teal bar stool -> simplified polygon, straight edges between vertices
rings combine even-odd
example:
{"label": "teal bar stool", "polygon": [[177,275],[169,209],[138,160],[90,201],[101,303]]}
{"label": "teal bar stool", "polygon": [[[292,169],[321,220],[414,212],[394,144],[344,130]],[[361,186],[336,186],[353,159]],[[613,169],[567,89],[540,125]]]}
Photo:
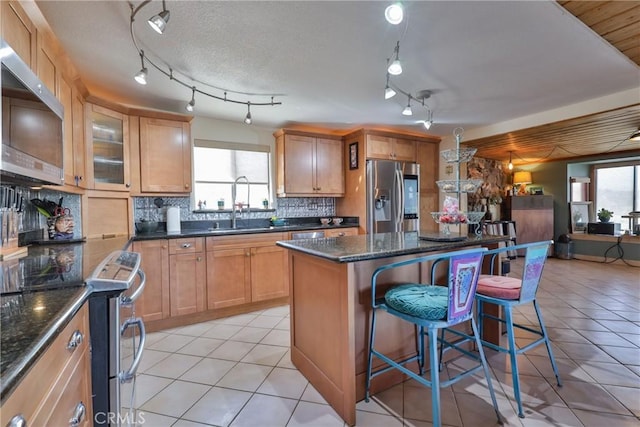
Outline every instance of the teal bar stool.
{"label": "teal bar stool", "polygon": [[[485,249],[480,248],[427,256],[396,262],[379,267],[374,272],[371,279],[372,299],[372,313],[365,395],[365,400],[369,401],[372,378],[391,370],[397,369],[427,387],[431,388],[431,401],[434,426],[441,426],[440,401],[440,387],[446,387],[482,369],[485,375],[498,422],[502,423],[488,367],[479,338],[478,330],[472,312],[473,303]],[[418,332],[418,343],[416,355],[399,361],[393,360],[375,349],[376,327],[376,316],[379,309],[415,325]],[[378,276],[384,271],[417,263],[424,263],[434,261],[431,271],[431,284],[407,283],[394,286],[388,289],[383,297],[377,297],[376,290]],[[478,362],[478,364],[448,380],[441,382],[439,377],[438,342],[454,348],[464,355]],[[444,330],[470,320],[479,354],[477,354],[438,338],[438,330]],[[448,286],[439,286],[435,284],[435,267],[441,262],[448,262]],[[424,377],[425,367],[425,336],[428,336],[428,345],[430,369],[430,381]],[[373,356],[384,361],[385,365],[373,371]],[[418,374],[404,366],[415,360],[418,364]]]}
{"label": "teal bar stool", "polygon": [[[554,241],[541,241],[491,250],[485,253],[485,257],[491,261],[491,275],[480,275],[476,294],[478,317],[481,335],[484,319],[492,319],[506,325],[508,347],[504,347],[482,340],[482,345],[497,351],[509,353],[511,363],[513,387],[518,409],[518,417],[524,418],[521,399],[517,356],[544,342],[546,346],[549,357],[557,382],[558,386],[562,386],[561,381],[548,336],[536,298],[536,294],[541,278],[549,247]],[[496,264],[496,259],[501,253],[519,249],[526,249],[522,278],[510,277],[493,274]],[[539,323],[539,330],[513,322],[513,308],[529,303],[533,304]],[[520,348],[515,345],[515,327],[539,336],[534,342]],[[502,307],[504,311],[504,318],[499,318],[484,312],[484,303],[491,303]]]}

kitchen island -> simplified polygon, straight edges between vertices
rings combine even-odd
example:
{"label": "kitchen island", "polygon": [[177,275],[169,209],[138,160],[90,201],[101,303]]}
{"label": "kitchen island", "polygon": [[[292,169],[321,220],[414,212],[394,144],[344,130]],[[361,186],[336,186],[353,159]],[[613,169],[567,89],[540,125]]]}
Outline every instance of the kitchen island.
{"label": "kitchen island", "polygon": [[[371,275],[377,267],[393,262],[439,252],[444,253],[470,247],[493,247],[507,240],[508,236],[472,235],[461,241],[439,242],[420,239],[417,232],[383,233],[335,238],[312,239],[277,242],[279,246],[289,249],[291,340],[291,358],[293,363],[345,421],[349,425],[355,425],[356,402],[364,398],[370,321],[371,293]],[[380,343],[381,351],[398,360],[415,353],[415,335],[413,326],[384,314],[378,324],[378,333],[385,337]],[[383,272],[378,282],[388,285],[403,282],[429,281],[430,267],[415,264]],[[402,375],[394,370],[373,379],[371,392],[376,393],[404,380]]]}

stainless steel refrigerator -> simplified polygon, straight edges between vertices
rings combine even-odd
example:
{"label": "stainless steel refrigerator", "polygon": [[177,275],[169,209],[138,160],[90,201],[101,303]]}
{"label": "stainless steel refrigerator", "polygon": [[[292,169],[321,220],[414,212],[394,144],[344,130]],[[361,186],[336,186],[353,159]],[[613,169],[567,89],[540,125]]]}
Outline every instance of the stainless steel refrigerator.
{"label": "stainless steel refrigerator", "polygon": [[376,233],[402,231],[419,231],[419,164],[386,160],[367,160],[366,165],[367,187],[367,233]]}

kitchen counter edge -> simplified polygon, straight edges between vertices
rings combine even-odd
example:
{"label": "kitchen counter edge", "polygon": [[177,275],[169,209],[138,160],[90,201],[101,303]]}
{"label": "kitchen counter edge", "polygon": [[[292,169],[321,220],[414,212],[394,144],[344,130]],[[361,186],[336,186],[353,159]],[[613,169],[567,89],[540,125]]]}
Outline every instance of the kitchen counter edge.
{"label": "kitchen counter edge", "polygon": [[197,230],[191,230],[187,229],[183,230],[179,233],[168,233],[165,231],[149,233],[143,233],[132,236],[132,241],[158,240],[163,239],[173,239],[189,237],[201,237],[222,236],[252,234],[277,233],[295,231],[312,230],[317,231],[350,228],[358,227],[358,224],[346,223],[339,225],[331,225],[327,226],[317,225],[306,225],[302,224],[298,225],[264,227],[251,228],[231,229]]}
{"label": "kitchen counter edge", "polygon": [[326,259],[334,262],[345,263],[432,252],[453,250],[471,246],[495,244],[509,240],[509,236],[485,235],[478,237],[470,234],[465,240],[448,242],[421,240],[416,232],[399,233],[382,233],[334,238],[279,241],[275,244],[281,247]]}

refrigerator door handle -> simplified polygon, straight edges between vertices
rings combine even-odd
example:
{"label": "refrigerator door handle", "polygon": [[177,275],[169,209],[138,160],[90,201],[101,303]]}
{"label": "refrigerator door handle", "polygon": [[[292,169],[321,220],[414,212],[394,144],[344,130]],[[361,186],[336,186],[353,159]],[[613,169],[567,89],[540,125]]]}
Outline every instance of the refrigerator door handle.
{"label": "refrigerator door handle", "polygon": [[402,229],[404,213],[404,200],[403,177],[402,172],[397,164],[395,172],[395,178],[398,198],[397,196],[396,201],[397,208],[396,215],[396,231],[404,231]]}

